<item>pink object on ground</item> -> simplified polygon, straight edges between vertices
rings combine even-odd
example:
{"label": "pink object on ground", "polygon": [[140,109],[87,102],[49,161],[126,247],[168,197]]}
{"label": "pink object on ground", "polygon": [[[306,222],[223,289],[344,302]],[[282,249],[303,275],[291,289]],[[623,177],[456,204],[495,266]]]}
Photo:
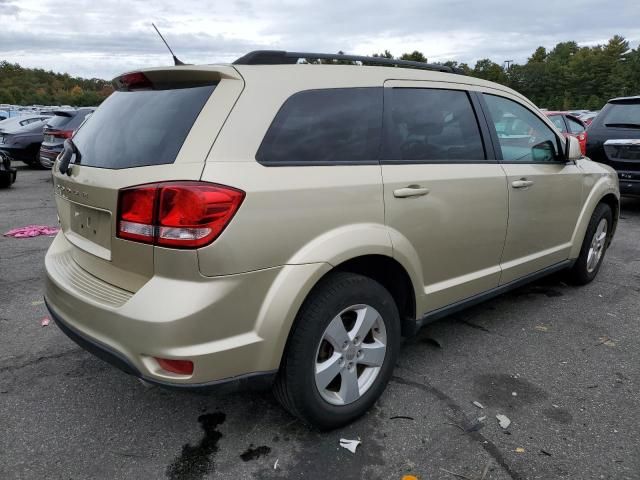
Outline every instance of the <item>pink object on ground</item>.
{"label": "pink object on ground", "polygon": [[5,233],[4,236],[12,237],[17,238],[28,238],[43,235],[49,236],[54,235],[60,231],[58,227],[47,226],[37,225],[29,225],[27,226],[21,227],[13,229]]}
{"label": "pink object on ground", "polygon": [[44,317],[40,322],[42,327],[48,326],[50,322],[50,319],[48,317]]}

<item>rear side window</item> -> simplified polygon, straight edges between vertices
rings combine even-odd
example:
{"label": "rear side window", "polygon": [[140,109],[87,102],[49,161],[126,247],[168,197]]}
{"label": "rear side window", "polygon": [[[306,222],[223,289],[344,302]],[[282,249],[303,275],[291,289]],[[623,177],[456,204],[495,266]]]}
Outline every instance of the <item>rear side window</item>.
{"label": "rear side window", "polygon": [[201,110],[214,89],[214,85],[188,88],[161,90],[116,91],[109,96],[75,135],[73,140],[81,154],[81,164],[100,168],[117,169],[173,163],[189,132]]}
{"label": "rear side window", "polygon": [[311,90],[299,92],[290,97],[280,109],[268,130],[256,155],[257,161],[265,165],[294,164],[298,165],[329,164],[377,163],[382,123],[382,88],[346,88]]}
{"label": "rear side window", "polygon": [[470,162],[486,160],[485,153],[476,116],[466,91],[417,88],[392,88],[387,94],[389,105],[385,104],[385,129],[383,159],[391,161],[432,162],[436,163],[466,161]]}

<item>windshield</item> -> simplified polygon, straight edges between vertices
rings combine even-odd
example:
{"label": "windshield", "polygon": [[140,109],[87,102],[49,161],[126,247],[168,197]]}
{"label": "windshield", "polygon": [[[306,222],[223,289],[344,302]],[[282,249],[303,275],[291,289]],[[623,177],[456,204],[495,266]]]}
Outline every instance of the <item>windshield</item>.
{"label": "windshield", "polygon": [[73,140],[82,156],[82,165],[105,168],[116,169],[173,163],[189,132],[201,110],[213,91],[214,85],[187,88],[163,90],[127,91],[117,91],[110,95],[76,134]]}

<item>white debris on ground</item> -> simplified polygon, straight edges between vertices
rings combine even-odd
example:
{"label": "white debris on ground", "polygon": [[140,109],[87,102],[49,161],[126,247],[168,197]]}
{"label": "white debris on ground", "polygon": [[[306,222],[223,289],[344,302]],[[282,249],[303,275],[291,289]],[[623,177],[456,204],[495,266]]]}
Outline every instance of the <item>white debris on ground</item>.
{"label": "white debris on ground", "polygon": [[496,418],[499,422],[500,427],[504,429],[507,429],[510,425],[511,424],[511,420],[505,415],[501,414],[496,414]]}
{"label": "white debris on ground", "polygon": [[481,409],[484,409],[485,408],[481,403],[477,401],[473,401],[472,404]]}
{"label": "white debris on ground", "polygon": [[356,454],[356,448],[361,444],[361,440],[356,440],[342,439],[342,437],[339,441],[340,446],[348,450],[352,453]]}

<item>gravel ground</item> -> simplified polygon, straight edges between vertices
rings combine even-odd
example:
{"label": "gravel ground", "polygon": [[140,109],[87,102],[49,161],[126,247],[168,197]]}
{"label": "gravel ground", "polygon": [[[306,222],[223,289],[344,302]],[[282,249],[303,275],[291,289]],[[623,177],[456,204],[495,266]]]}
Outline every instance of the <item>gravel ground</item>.
{"label": "gravel ground", "polygon": [[[168,478],[175,479],[231,478],[280,479],[399,479],[410,473],[423,480],[465,478],[490,479],[640,479],[640,199],[625,199],[618,231],[596,281],[581,289],[565,285],[561,276],[553,276],[432,324],[404,345],[393,380],[378,403],[364,418],[341,430],[328,433],[311,432],[280,408],[269,393],[208,394],[177,392],[145,386],[80,349],[52,324],[43,328],[39,321],[47,315],[43,302],[43,259],[51,238],[17,239],[0,237],[0,479]],[[20,169],[15,187],[0,192],[0,232],[28,224],[57,224],[49,172]],[[355,455],[339,447],[339,438],[362,439]],[[512,422],[506,431],[499,427],[495,414],[505,414]]]}

